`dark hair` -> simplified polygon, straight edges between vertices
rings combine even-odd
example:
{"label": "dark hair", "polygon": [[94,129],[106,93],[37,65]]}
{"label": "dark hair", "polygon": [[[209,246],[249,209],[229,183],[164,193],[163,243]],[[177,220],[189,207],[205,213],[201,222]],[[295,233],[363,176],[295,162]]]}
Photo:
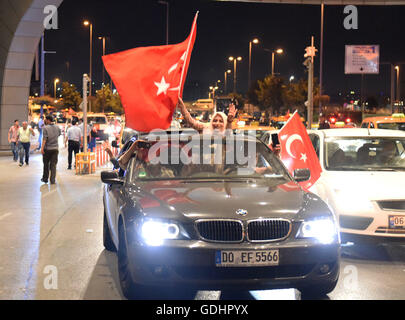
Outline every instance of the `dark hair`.
{"label": "dark hair", "polygon": [[46,119],[51,122],[55,121],[54,120],[52,116],[51,115],[47,115],[49,116],[46,116]]}
{"label": "dark hair", "polygon": [[20,121],[18,120],[14,120],[14,123]]}
{"label": "dark hair", "polygon": [[72,125],[76,125],[77,123],[76,119],[75,121],[74,119],[72,122]]}

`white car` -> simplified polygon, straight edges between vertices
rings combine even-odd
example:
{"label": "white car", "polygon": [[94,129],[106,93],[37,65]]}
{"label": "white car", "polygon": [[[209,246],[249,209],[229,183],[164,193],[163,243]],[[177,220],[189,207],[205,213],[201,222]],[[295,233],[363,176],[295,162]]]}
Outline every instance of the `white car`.
{"label": "white car", "polygon": [[366,236],[398,238],[405,238],[405,132],[397,130],[365,129],[336,129],[308,131],[310,137],[319,158],[323,171],[320,178],[309,190],[322,198],[333,209],[339,220],[342,240],[347,239],[359,238],[358,236]]}

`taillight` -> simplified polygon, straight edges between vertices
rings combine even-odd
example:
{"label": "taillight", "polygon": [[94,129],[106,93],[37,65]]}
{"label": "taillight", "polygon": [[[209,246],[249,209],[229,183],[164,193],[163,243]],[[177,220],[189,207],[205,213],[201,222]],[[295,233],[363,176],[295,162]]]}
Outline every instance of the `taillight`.
{"label": "taillight", "polygon": [[331,116],[330,121],[331,123],[335,123],[336,122],[336,118],[332,117]]}
{"label": "taillight", "polygon": [[351,121],[350,117],[349,119],[348,117],[345,122],[348,123],[352,122]]}

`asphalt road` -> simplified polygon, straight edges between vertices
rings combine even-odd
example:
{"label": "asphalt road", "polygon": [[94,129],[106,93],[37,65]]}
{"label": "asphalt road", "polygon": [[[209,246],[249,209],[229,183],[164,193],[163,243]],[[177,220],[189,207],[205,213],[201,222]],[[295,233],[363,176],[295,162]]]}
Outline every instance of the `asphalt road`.
{"label": "asphalt road", "polygon": [[[117,273],[117,254],[104,250],[102,243],[102,187],[99,177],[99,169],[95,174],[84,176],[76,176],[74,171],[67,171],[67,150],[61,147],[59,156],[57,184],[51,186],[40,182],[42,171],[42,156],[37,153],[31,155],[30,166],[19,167],[10,157],[0,157],[0,299],[81,299],[114,300],[124,299],[120,291]],[[145,292],[145,299],[158,299],[241,300],[262,299],[266,300],[281,299],[292,300],[299,299],[366,300],[405,299],[405,246],[382,246],[369,245],[361,246],[343,247],[340,279],[335,290],[326,297],[304,297],[295,289],[259,291],[211,291],[167,290],[160,288]]]}

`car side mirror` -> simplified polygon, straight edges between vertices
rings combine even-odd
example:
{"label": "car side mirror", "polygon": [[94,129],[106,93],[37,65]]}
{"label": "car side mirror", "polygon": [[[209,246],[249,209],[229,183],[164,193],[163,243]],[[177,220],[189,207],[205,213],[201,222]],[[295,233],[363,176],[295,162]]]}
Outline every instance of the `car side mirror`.
{"label": "car side mirror", "polygon": [[119,177],[118,172],[114,171],[102,171],[101,174],[101,179],[103,183],[110,184],[122,185],[123,184],[123,180]]}
{"label": "car side mirror", "polygon": [[298,182],[306,181],[310,179],[311,175],[311,174],[310,170],[305,168],[306,169],[298,169],[294,170],[293,175],[295,181]]}

